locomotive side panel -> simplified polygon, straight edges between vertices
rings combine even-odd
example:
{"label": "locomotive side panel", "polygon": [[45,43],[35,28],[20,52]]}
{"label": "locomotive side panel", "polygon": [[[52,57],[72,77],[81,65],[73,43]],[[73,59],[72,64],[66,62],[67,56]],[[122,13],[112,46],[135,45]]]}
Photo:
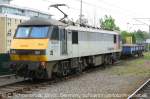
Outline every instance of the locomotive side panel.
{"label": "locomotive side panel", "polygon": [[[78,44],[79,48],[78,46],[79,53],[79,57],[86,56],[96,55],[100,54],[104,54],[116,52],[121,52],[121,48],[119,46],[120,42],[117,37],[119,36],[117,35],[115,35],[116,37],[114,38],[114,34],[101,33],[87,32],[79,32],[79,42]],[[115,41],[114,43],[114,39],[117,39]]]}
{"label": "locomotive side panel", "polygon": [[[83,31],[70,28],[72,29],[66,29],[66,53],[64,54],[60,53],[62,52],[62,41],[61,43],[62,36],[60,36],[58,41],[54,40],[49,40],[49,45],[48,49],[49,57],[49,61],[57,60],[61,60],[75,57],[79,57],[90,56],[94,55],[105,54],[117,52],[121,52],[120,42],[119,38],[119,34],[111,34],[106,32],[104,33],[89,31]],[[58,34],[61,35],[61,33]]]}
{"label": "locomotive side panel", "polygon": [[79,49],[79,55],[87,56],[91,49],[89,49],[89,45],[88,36],[89,35],[88,32],[86,32],[80,31],[79,34],[79,45],[78,43]]}

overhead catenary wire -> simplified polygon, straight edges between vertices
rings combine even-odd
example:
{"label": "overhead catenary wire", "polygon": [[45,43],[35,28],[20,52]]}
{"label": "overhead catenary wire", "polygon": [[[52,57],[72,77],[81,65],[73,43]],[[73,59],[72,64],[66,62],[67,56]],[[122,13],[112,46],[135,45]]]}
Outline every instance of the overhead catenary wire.
{"label": "overhead catenary wire", "polygon": [[[75,10],[79,12],[80,10],[80,9],[69,6],[67,7],[70,9],[71,9]],[[53,4],[56,4],[58,2],[53,2],[49,0],[43,0],[41,1],[49,2]]]}
{"label": "overhead catenary wire", "polygon": [[134,20],[145,25],[149,26],[150,25],[140,20],[137,19],[139,18],[133,18]]}
{"label": "overhead catenary wire", "polygon": [[[110,6],[116,8],[116,10],[108,8],[106,8],[96,4],[90,3],[86,1],[82,1],[83,3],[84,4],[95,7],[96,8],[100,8],[102,11],[102,9],[110,13],[110,11],[117,11],[121,12],[121,15],[122,14],[128,16],[128,15],[132,16],[135,15],[135,12],[132,11],[132,12],[128,10],[122,8],[118,6],[108,3],[105,2],[105,5]],[[74,1],[80,2],[80,0],[76,0]],[[100,1],[97,2],[101,3],[104,1],[102,0],[102,2]],[[123,14],[122,11],[123,11],[124,11]],[[129,14],[129,12],[130,12],[130,13]],[[116,12],[116,14],[117,14],[117,13]],[[137,14],[137,13],[136,12],[136,14]],[[119,13],[119,14],[120,14],[120,13]]]}
{"label": "overhead catenary wire", "polygon": [[[125,15],[125,13],[127,13],[132,16],[134,17],[134,15],[138,15],[138,13],[131,10],[128,10],[121,7],[112,3],[109,3],[103,0],[99,1],[96,2],[105,3],[107,5],[108,5],[117,9],[117,10],[124,11],[124,13],[120,13]],[[149,27],[149,34],[150,32],[150,24],[148,24],[142,21],[138,20],[139,19],[149,19],[150,21],[150,18],[137,18],[133,20],[137,20],[136,21],[141,23],[144,24]],[[100,8],[104,8],[100,6],[95,4],[89,3],[85,1],[82,1],[83,3],[88,5]],[[77,1],[81,1],[79,0],[74,0]],[[107,10],[108,10],[108,9],[107,8]]]}
{"label": "overhead catenary wire", "polygon": [[[96,9],[103,10],[109,13],[111,12],[114,11],[113,9],[110,9],[110,8],[106,8],[96,4],[90,3],[83,0],[82,3],[88,5],[89,6],[95,7]],[[131,16],[131,14],[128,13],[127,12],[129,12],[129,11],[126,11],[126,12],[122,13],[123,15],[128,16],[130,15]],[[57,3],[49,0],[41,0],[46,2],[55,3]],[[69,6],[71,9],[79,10],[80,11],[80,9],[76,9],[77,8],[71,7]],[[122,12],[122,10],[120,10],[120,8],[119,9],[117,9],[117,11],[115,10],[116,12],[119,11],[119,12]],[[73,0],[78,2],[81,2],[81,0]],[[120,15],[120,13],[115,13],[117,14]],[[86,12],[83,10],[83,12]],[[134,15],[133,13],[132,15]],[[126,14],[125,14],[126,13]]]}
{"label": "overhead catenary wire", "polygon": [[149,30],[149,35],[150,33],[150,24],[149,24],[145,22],[141,21],[141,19],[144,20],[142,19],[146,20],[144,19],[149,20],[150,20],[150,18],[133,18],[134,20],[138,22],[143,24],[144,25],[148,26]]}
{"label": "overhead catenary wire", "polygon": [[[85,13],[89,15],[90,11],[89,13],[89,10],[85,10],[85,7],[84,6],[88,7],[87,6],[93,7],[92,10],[94,7],[94,12],[97,8],[98,9],[97,12],[99,11],[99,12],[103,11],[105,12],[101,14],[118,15],[119,15],[125,18],[133,19],[130,17],[135,17],[134,15],[138,14],[136,13],[135,12],[130,10],[130,11],[126,9],[121,7],[118,5],[112,4],[114,3],[109,3],[103,0],[99,1],[96,2],[99,2],[95,4],[93,3],[89,3],[88,1],[82,0],[83,6],[83,11],[82,9],[83,13],[82,14],[83,16]],[[80,6],[76,7],[78,6],[75,7],[75,5],[72,5],[72,2],[74,1],[66,0],[70,2],[66,2],[70,9],[75,10],[79,12],[78,14],[81,15],[79,14],[81,9],[77,7],[81,7]],[[58,2],[50,0],[41,0],[43,1],[51,3],[51,4],[58,3]],[[73,0],[79,3],[82,1],[80,0]],[[94,24],[95,26],[95,22],[96,16],[94,16],[95,14],[93,15],[94,17]],[[106,8],[106,6],[111,6],[111,8],[109,7]],[[86,16],[88,15],[85,15],[85,17]],[[95,11],[94,13],[96,13]],[[70,6],[71,5],[73,6]],[[113,9],[114,8],[116,9]],[[89,19],[89,16],[88,17]]]}
{"label": "overhead catenary wire", "polygon": [[137,16],[137,12],[132,11],[131,9],[129,10],[123,8],[115,4],[109,2],[109,3],[103,0],[97,2],[103,3],[102,2],[107,5],[108,5],[117,9],[120,9],[131,14],[136,14]]}

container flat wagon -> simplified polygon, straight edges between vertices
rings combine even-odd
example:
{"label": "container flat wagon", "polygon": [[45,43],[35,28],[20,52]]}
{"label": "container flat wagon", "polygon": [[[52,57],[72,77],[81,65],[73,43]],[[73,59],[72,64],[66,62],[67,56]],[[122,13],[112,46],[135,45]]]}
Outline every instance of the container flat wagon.
{"label": "container flat wagon", "polygon": [[142,56],[144,51],[144,46],[143,45],[131,44],[124,44],[122,47],[122,55],[125,56],[133,56],[137,55],[138,56]]}

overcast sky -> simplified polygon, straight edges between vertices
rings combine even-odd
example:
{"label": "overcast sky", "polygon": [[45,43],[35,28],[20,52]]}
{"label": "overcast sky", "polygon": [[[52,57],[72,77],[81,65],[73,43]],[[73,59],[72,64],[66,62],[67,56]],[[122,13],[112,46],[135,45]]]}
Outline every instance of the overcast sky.
{"label": "overcast sky", "polygon": [[[99,24],[99,19],[103,17],[105,14],[110,15],[116,20],[116,24],[123,30],[133,31],[133,30],[137,29],[141,29],[147,31],[148,31],[148,26],[144,25],[136,25],[138,24],[142,24],[132,19],[135,18],[150,18],[150,14],[149,12],[150,6],[150,1],[148,0],[83,0],[83,13],[88,20],[89,22],[89,24],[98,26]],[[74,21],[79,18],[80,10],[80,0],[15,0],[10,3],[21,6],[33,8],[48,12],[53,15],[54,15],[54,18],[58,19],[63,16],[62,15],[60,12],[53,8],[50,8],[48,11],[48,6],[52,4],[59,3],[64,3],[68,5],[70,7],[62,7],[62,8],[69,16],[69,18],[74,20]],[[150,24],[150,20],[141,20],[148,24]],[[94,20],[95,18],[95,22]]]}

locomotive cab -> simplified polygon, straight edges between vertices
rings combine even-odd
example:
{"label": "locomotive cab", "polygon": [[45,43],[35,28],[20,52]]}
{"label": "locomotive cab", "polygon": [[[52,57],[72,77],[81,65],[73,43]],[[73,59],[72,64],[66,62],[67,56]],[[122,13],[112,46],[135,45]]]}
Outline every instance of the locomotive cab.
{"label": "locomotive cab", "polygon": [[[30,22],[30,20],[23,23],[19,25],[14,36],[11,46],[10,52],[11,60],[13,61],[11,65],[16,71],[16,68],[21,67],[22,70],[35,70],[40,67],[41,65],[44,70],[46,69],[46,65],[50,59],[54,59],[56,53],[56,49],[52,48],[54,47],[58,50],[60,46],[59,45],[59,34],[61,31],[62,30],[64,31],[64,29],[60,29],[61,24],[59,23],[57,23],[52,20],[48,21],[43,19],[32,19]],[[58,51],[57,54],[59,54]],[[28,73],[27,76],[29,76]],[[21,71],[20,69],[19,72]],[[24,73],[23,75],[25,75]],[[14,66],[15,65],[17,66]]]}
{"label": "locomotive cab", "polygon": [[[33,59],[35,58],[29,59],[31,58],[25,58],[25,56],[21,58],[22,55],[37,55],[37,56],[41,55],[41,56],[46,54],[46,50],[48,46],[48,39],[49,39],[48,37],[50,33],[51,31],[52,33],[52,30],[50,26],[19,26],[14,37],[14,39],[11,45],[11,49],[10,51],[12,58],[12,60],[16,60],[33,61],[44,61],[46,60],[41,58],[37,59]],[[13,57],[14,56],[16,55],[20,55],[19,56],[18,58]],[[20,58],[22,59],[19,59]]]}
{"label": "locomotive cab", "polygon": [[[54,44],[56,47],[56,43],[58,46],[59,40],[59,32],[60,30],[58,25],[54,24],[52,24],[49,22],[37,19],[38,20],[33,20],[32,22],[28,21],[19,25],[15,34],[14,37],[13,41],[11,45],[11,49],[10,51],[11,55],[11,59],[14,61],[24,60],[25,61],[48,61],[48,58],[50,54],[53,54],[53,51],[49,51],[51,50],[50,47],[53,47]],[[32,55],[34,57],[26,57],[30,55],[30,56]]]}

